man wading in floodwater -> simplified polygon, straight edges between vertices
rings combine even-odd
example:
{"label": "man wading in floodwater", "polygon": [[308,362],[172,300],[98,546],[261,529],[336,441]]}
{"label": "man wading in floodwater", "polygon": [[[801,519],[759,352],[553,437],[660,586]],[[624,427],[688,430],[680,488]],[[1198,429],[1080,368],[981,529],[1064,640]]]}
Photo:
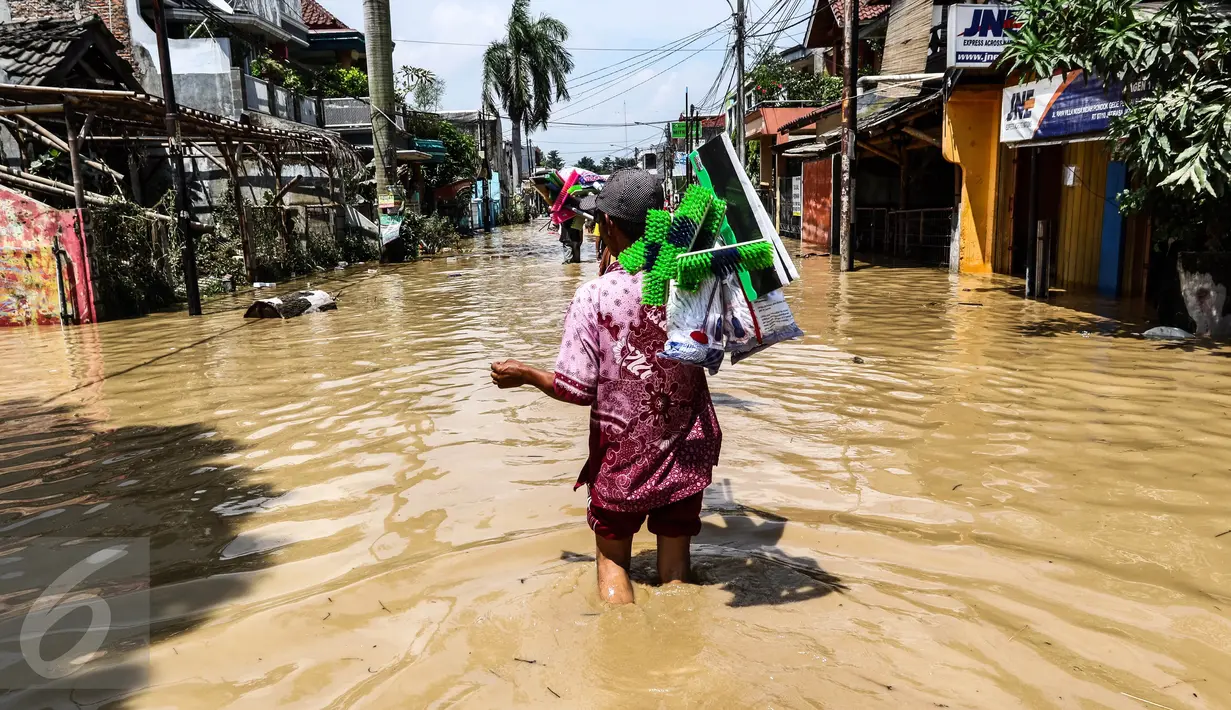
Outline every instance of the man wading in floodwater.
{"label": "man wading in floodwater", "polygon": [[[502,389],[530,385],[558,400],[591,407],[588,457],[575,487],[589,486],[588,522],[595,534],[599,597],[613,603],[631,603],[634,599],[629,574],[633,536],[648,517],[648,531],[657,535],[658,571],[663,584],[688,581],[690,539],[700,531],[701,500],[719,456],[721,433],[702,369],[657,357],[666,344],[665,308],[641,305],[642,274],[629,275],[614,259],[599,278],[579,288],[566,314],[561,349],[553,373],[510,360],[491,364],[491,380]],[[614,257],[644,235],[647,211],[663,206],[662,186],[653,174],[628,168],[615,173],[598,196],[582,208],[594,212],[606,245]]]}

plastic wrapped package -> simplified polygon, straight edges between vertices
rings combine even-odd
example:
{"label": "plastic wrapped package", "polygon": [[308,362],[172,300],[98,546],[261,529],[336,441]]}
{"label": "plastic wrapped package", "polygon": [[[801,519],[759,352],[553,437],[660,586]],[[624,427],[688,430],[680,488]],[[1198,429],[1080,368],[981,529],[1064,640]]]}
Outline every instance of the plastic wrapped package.
{"label": "plastic wrapped package", "polygon": [[729,352],[743,351],[758,345],[755,341],[755,332],[750,304],[743,290],[737,275],[733,273],[722,278],[723,316],[724,349]]}
{"label": "plastic wrapped package", "polygon": [[803,336],[803,331],[798,327],[780,288],[766,294],[750,304],[754,331],[754,337],[748,340],[742,348],[732,349],[731,360],[733,364],[774,344]]}
{"label": "plastic wrapped package", "polygon": [[667,299],[667,341],[660,357],[698,366],[709,367],[712,373],[717,371],[724,354],[724,317],[722,285],[717,279],[711,278],[694,291],[686,291],[673,286]]}

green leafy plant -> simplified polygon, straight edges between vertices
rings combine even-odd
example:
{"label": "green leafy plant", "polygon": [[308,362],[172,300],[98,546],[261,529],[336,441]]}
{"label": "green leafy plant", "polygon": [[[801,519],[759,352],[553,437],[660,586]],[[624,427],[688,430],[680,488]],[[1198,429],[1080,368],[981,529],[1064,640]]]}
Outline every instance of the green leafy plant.
{"label": "green leafy plant", "polygon": [[[109,319],[141,315],[172,305],[177,299],[177,291],[183,291],[179,268],[180,245],[168,235],[166,243],[152,238],[155,224],[139,206],[126,201],[116,199],[90,209],[91,231],[96,236],[93,248],[94,276],[97,290],[101,297],[103,314]],[[164,227],[160,229],[165,236],[168,231]]]}
{"label": "green leafy plant", "polygon": [[594,172],[598,172],[598,166],[593,159],[588,156],[584,156],[575,162],[576,167]]}
{"label": "green leafy plant", "polygon": [[447,121],[438,120],[437,135],[444,144],[446,155],[443,163],[425,165],[424,172],[426,184],[432,189],[443,187],[454,183],[459,180],[475,177],[479,161],[477,148],[473,137],[459,130]]}
{"label": "green leafy plant", "polygon": [[457,247],[460,238],[452,222],[443,216],[427,216],[408,211],[403,217],[400,232],[401,237],[412,254],[434,254],[444,250]]}
{"label": "green leafy plant", "polygon": [[287,65],[273,57],[269,52],[265,51],[249,62],[249,74],[279,86],[283,86],[290,71]]}
{"label": "green leafy plant", "polygon": [[748,74],[747,79],[756,102],[781,100],[804,101],[824,105],[840,100],[842,93],[842,78],[823,73],[818,74],[793,68],[775,53],[768,53]]}
{"label": "green leafy plant", "polygon": [[1231,17],[1200,0],[1169,0],[1150,9],[1129,0],[1092,0],[1077,3],[1064,0],[1023,0],[1016,13],[1021,26],[1003,55],[1002,65],[1019,73],[1023,80],[1051,77],[1054,73],[1079,69],[1094,73],[1108,85],[1119,87],[1128,103],[1127,112],[1112,121],[1109,131],[1116,157],[1130,166],[1134,186],[1119,199],[1122,211],[1147,211],[1154,217],[1156,237],[1184,241],[1187,249],[1212,248],[1227,237],[1226,199],[1231,189],[1231,34]]}
{"label": "green leafy plant", "polygon": [[334,66],[316,73],[312,78],[312,88],[311,92],[324,98],[366,97],[369,93],[368,84],[368,76],[363,70],[353,67],[344,68],[339,66]]}
{"label": "green leafy plant", "polygon": [[550,169],[557,170],[564,167],[565,164],[558,150],[552,150],[548,152],[543,164]]}
{"label": "green leafy plant", "polygon": [[529,218],[527,207],[522,199],[518,196],[514,196],[510,204],[506,205],[499,215],[497,219],[498,224],[505,226],[526,223]]}

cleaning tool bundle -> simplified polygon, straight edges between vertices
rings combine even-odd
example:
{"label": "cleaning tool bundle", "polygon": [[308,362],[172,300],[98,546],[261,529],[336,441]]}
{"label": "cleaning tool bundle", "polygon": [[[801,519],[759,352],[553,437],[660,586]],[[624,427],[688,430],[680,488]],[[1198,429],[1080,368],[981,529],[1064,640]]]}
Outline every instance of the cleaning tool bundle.
{"label": "cleaning tool bundle", "polygon": [[663,350],[658,357],[697,366],[707,367],[712,374],[717,372],[724,356],[724,292],[722,284],[716,279],[710,276],[701,287],[693,291],[685,291],[678,288],[672,289],[667,306],[667,339]]}
{"label": "cleaning tool bundle", "polygon": [[715,198],[712,191],[700,186],[692,186],[673,217],[661,210],[651,210],[647,215],[646,231],[643,237],[621,253],[618,259],[628,273],[644,272],[642,283],[642,304],[652,306],[666,306],[671,281],[677,276],[676,258],[689,249],[706,222],[706,217]]}
{"label": "cleaning tool bundle", "polygon": [[621,252],[617,259],[626,271],[632,275],[643,270],[650,271],[656,261],[658,251],[658,247],[652,250],[655,259],[649,259],[647,249],[651,244],[660,245],[664,242],[670,226],[671,218],[669,214],[662,210],[650,210],[647,214],[645,235]]}
{"label": "cleaning tool bundle", "polygon": [[707,275],[722,277],[736,273],[740,270],[753,271],[772,267],[774,257],[773,244],[767,240],[748,242],[682,254],[677,257],[677,271],[676,280],[679,287],[689,291],[696,290]]}

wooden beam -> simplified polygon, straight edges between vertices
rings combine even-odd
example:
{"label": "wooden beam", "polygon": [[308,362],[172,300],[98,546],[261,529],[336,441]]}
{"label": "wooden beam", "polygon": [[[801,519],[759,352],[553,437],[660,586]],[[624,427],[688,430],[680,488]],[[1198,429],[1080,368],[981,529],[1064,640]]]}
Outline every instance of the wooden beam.
{"label": "wooden beam", "polygon": [[193,141],[185,141],[190,145],[202,156],[207,159],[220,169],[229,172],[228,168],[219,159],[205,151],[200,145]]}
{"label": "wooden beam", "polygon": [[[68,144],[64,141],[32,120],[23,115],[17,115],[13,117],[22,123],[21,125],[9,118],[0,117],[0,123],[12,129],[18,130],[35,137],[45,144],[65,152],[70,152]],[[118,180],[123,179],[123,175],[106,165],[97,161],[87,159],[83,162],[92,168],[108,174]]]}
{"label": "wooden beam", "polygon": [[[34,191],[70,197],[74,197],[74,188],[70,185],[39,176],[26,173],[4,166],[0,166],[0,181]],[[90,205],[102,206],[112,203],[113,199],[93,192],[83,191],[84,201]],[[172,217],[142,208],[141,211],[146,218],[167,223],[172,223]],[[212,232],[214,227],[196,222],[190,222],[190,227],[199,232]]]}
{"label": "wooden beam", "polygon": [[243,147],[242,141],[234,150],[231,143],[228,139],[226,143],[220,144],[220,151],[227,166],[229,187],[236,212],[237,224],[240,239],[246,278],[250,284],[254,279],[254,257],[246,217],[246,207],[239,182],[240,164],[240,157]]}
{"label": "wooden beam", "polygon": [[899,164],[898,158],[882,149],[862,141],[857,141],[857,146],[872,153],[877,156],[889,161],[895,164]]}
{"label": "wooden beam", "polygon": [[939,149],[942,145],[941,140],[926,133],[912,126],[902,126],[902,132],[923,142],[931,145]]}
{"label": "wooden beam", "polygon": [[17,106],[4,106],[0,107],[0,115],[24,115],[61,113],[64,109],[62,102],[57,104],[36,104]]}
{"label": "wooden beam", "polygon": [[280,188],[275,196],[273,201],[275,204],[280,203],[285,194],[295,187],[301,180],[301,176],[295,176],[290,181]]}

